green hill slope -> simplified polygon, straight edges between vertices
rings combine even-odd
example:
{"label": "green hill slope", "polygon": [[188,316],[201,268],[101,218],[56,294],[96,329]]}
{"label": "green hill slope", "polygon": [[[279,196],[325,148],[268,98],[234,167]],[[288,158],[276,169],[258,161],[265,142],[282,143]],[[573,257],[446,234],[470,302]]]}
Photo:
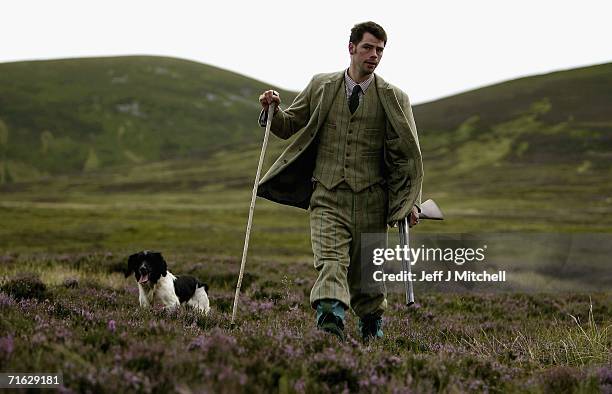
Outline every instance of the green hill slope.
{"label": "green hill slope", "polygon": [[466,144],[479,146],[484,156],[472,164],[475,165],[483,161],[496,162],[502,159],[520,161],[527,164],[589,162],[585,167],[604,167],[609,166],[612,154],[612,63],[517,79],[486,87],[414,107],[414,112],[421,133],[429,137],[423,140],[440,145],[450,145],[461,157],[465,152]]}
{"label": "green hill slope", "polygon": [[[7,162],[0,181],[32,179],[42,174],[55,174],[93,170],[123,163],[133,164],[179,157],[202,157],[222,146],[251,143],[260,140],[254,119],[258,112],[257,95],[270,85],[218,68],[180,59],[146,56],[134,56],[21,62],[0,64],[0,161]],[[291,100],[293,96],[290,92],[280,91],[286,99]]]}
{"label": "green hill slope", "polygon": [[416,106],[414,111],[419,130],[425,166],[425,195],[434,196],[454,208],[459,216],[470,219],[477,216],[509,222],[509,218],[528,223],[543,219],[563,223],[573,221],[599,228],[610,221],[601,214],[612,211],[612,152],[612,64],[603,64],[514,80]]}
{"label": "green hill slope", "polygon": [[612,99],[612,63],[604,64],[555,72],[512,80],[478,89],[416,106],[414,111],[421,124],[432,130],[446,130],[456,127],[467,119],[466,115],[479,115],[480,124],[485,127],[505,122],[523,114],[529,110],[533,103],[546,99],[551,107],[541,119],[548,123],[557,123],[571,121],[577,125],[599,129],[607,127],[608,131],[612,123],[612,114],[609,110]]}

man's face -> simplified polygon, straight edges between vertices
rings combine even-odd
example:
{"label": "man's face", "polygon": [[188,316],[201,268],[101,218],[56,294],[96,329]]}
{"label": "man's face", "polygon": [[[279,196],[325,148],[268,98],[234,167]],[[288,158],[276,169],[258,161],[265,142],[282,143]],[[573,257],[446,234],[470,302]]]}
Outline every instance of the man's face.
{"label": "man's face", "polygon": [[349,43],[349,52],[351,56],[351,65],[355,66],[361,75],[367,75],[372,74],[382,58],[384,47],[384,41],[377,38],[369,32],[365,32],[361,41],[356,45],[352,43]]}

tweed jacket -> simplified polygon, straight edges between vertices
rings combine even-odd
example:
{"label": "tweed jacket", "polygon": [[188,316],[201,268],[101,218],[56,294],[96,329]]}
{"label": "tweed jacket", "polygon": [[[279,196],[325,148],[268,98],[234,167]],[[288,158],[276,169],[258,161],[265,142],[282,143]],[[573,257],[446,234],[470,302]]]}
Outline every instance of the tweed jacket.
{"label": "tweed jacket", "polygon": [[[344,71],[315,75],[307,86],[295,99],[289,108],[279,111],[274,115],[271,126],[271,131],[280,138],[287,139],[295,134],[296,138],[284,151],[260,181],[258,188],[258,196],[283,204],[308,209],[312,190],[312,176],[315,164],[317,150],[318,134],[326,119],[339,88],[343,85]],[[385,166],[384,171],[386,186],[388,190],[388,213],[387,222],[392,225],[406,217],[414,205],[420,206],[423,171],[422,159],[416,127],[408,97],[404,92],[375,75],[374,86],[377,90],[387,119],[385,130],[384,159]]]}

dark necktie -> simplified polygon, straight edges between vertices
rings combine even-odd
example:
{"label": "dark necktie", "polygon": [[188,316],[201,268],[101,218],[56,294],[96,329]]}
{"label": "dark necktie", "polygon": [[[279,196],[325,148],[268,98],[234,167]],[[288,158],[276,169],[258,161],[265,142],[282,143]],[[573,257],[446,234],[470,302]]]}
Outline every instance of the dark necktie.
{"label": "dark necktie", "polygon": [[349,99],[349,109],[352,115],[355,112],[359,105],[359,93],[361,92],[361,88],[360,85],[356,85],[353,89],[351,95]]}

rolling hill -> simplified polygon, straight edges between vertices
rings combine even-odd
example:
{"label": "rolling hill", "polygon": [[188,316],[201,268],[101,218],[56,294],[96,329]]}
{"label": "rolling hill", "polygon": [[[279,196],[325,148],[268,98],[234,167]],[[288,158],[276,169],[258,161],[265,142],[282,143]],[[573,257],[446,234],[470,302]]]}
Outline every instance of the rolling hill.
{"label": "rolling hill", "polygon": [[474,166],[484,161],[490,164],[502,161],[519,161],[525,164],[569,163],[580,165],[584,171],[594,167],[608,168],[612,161],[612,114],[610,110],[612,101],[612,63],[593,66],[512,80],[417,106],[414,111],[421,132],[430,137],[423,140],[448,148],[454,147],[459,160],[469,147],[486,156],[472,161]]}
{"label": "rolling hill", "polygon": [[[0,160],[7,162],[2,179],[4,182],[34,179],[41,175],[52,175],[94,170],[124,163],[131,164],[181,157],[204,157],[219,147],[235,144],[249,144],[260,139],[253,116],[258,110],[258,94],[270,85],[218,68],[182,59],[146,56],[131,56],[19,62],[0,64],[0,136]],[[289,101],[294,97],[292,93],[278,89]]]}
{"label": "rolling hill", "polygon": [[465,202],[464,209],[471,211],[487,211],[495,216],[516,214],[515,210],[522,210],[525,220],[530,221],[539,216],[566,220],[577,211],[582,211],[583,223],[597,226],[602,223],[602,213],[612,211],[612,113],[609,108],[612,101],[612,64],[603,64],[512,80],[417,106],[414,111],[422,141],[426,171],[426,188],[430,194]]}

